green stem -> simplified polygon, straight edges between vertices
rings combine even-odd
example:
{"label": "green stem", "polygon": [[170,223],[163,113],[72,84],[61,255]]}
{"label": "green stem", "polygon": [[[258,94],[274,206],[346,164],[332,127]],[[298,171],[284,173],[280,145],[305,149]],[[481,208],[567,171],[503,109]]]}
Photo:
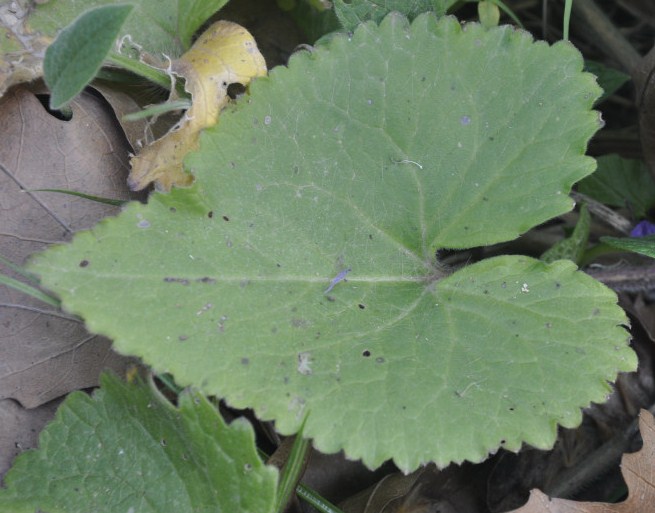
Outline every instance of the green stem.
{"label": "green stem", "polygon": [[573,0],[566,0],[565,3],[564,13],[563,28],[563,39],[567,41],[569,40],[569,27],[570,23],[571,11]]}
{"label": "green stem", "polygon": [[142,62],[125,56],[115,52],[111,52],[107,57],[107,61],[129,71],[150,81],[168,90],[171,88],[171,81],[170,77],[166,72],[150,66]]}
{"label": "green stem", "polygon": [[289,455],[281,473],[276,501],[276,506],[275,510],[279,513],[283,513],[297,486],[301,478],[306,466],[308,452],[311,446],[310,441],[302,436],[304,426],[307,416],[305,419],[295,438]]}
{"label": "green stem", "polygon": [[301,484],[300,483],[296,489],[297,495],[315,508],[321,513],[343,513],[341,510],[309,488]]}
{"label": "green stem", "polygon": [[579,267],[584,267],[592,263],[596,260],[601,256],[614,253],[619,253],[623,251],[613,247],[601,242],[590,248],[585,251],[579,263]]}
{"label": "green stem", "polygon": [[59,308],[60,302],[55,298],[47,294],[36,288],[10,277],[2,274],[0,274],[0,285],[4,285],[18,291],[33,297],[41,301],[54,307]]}
{"label": "green stem", "polygon": [[[295,490],[298,497],[311,505],[321,513],[344,513],[340,509],[332,504],[310,488],[302,484],[298,484]],[[257,452],[262,460],[266,461],[270,457],[266,453],[259,448],[257,448]]]}

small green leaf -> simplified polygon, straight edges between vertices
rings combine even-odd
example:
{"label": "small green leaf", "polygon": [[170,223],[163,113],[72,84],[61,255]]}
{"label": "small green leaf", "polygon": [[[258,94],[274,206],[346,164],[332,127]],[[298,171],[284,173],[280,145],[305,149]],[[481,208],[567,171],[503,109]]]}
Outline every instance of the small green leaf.
{"label": "small green leaf", "polygon": [[55,419],[40,435],[39,448],[20,455],[5,478],[6,488],[0,490],[0,510],[15,513],[45,511],[49,513],[87,513],[91,511],[154,513],[171,512],[179,513],[240,512],[262,513],[273,512],[277,474],[274,468],[265,466],[256,454],[253,430],[246,420],[238,419],[227,426],[215,409],[203,395],[186,391],[179,396],[179,408],[175,408],[150,385],[127,385],[109,374],[101,378],[102,387],[92,397],[80,392],[71,393],[58,411]]}
{"label": "small green leaf", "polygon": [[[163,53],[173,58],[178,57],[191,46],[192,37],[208,18],[226,4],[228,0],[131,0],[130,4],[134,6],[134,11],[118,34],[119,38],[125,37],[128,47],[130,42],[153,55]],[[54,36],[62,26],[67,26],[83,12],[89,9],[101,6],[118,4],[120,0],[51,0],[45,3],[38,3],[26,22],[30,30],[41,34]]]}
{"label": "small green leaf", "polygon": [[493,27],[498,26],[500,18],[500,11],[498,5],[497,5],[491,1],[486,0],[478,2],[478,15],[481,23],[484,27],[489,28]]}
{"label": "small green leaf", "polygon": [[545,262],[550,263],[560,259],[569,259],[579,265],[584,254],[589,238],[591,219],[587,206],[583,204],[580,210],[580,216],[572,234],[564,240],[558,242],[541,255],[541,259]]}
{"label": "small green leaf", "polygon": [[602,242],[618,249],[629,251],[645,255],[652,258],[655,258],[655,235],[636,238],[626,238],[604,237],[599,238]]}
{"label": "small green leaf", "polygon": [[50,109],[59,109],[71,101],[95,76],[114,44],[123,24],[133,9],[132,5],[120,4],[103,6],[87,11],[70,25],[61,31],[56,40],[47,49],[44,62],[44,79],[51,92]]}
{"label": "small green leaf", "polygon": [[352,0],[348,1],[342,0],[333,0],[334,11],[343,28],[348,31],[352,31],[359,25],[367,21],[373,21],[378,23],[391,12],[399,12],[411,20],[420,14],[428,12],[433,12],[439,16],[444,15],[449,7],[455,4],[457,0]]}
{"label": "small green leaf", "polygon": [[597,103],[600,103],[616,92],[620,87],[630,80],[630,76],[618,70],[609,67],[599,62],[589,60],[585,60],[585,70],[596,75],[599,84],[603,90],[602,96],[598,99]]}
{"label": "small green leaf", "polygon": [[598,167],[595,173],[581,181],[577,187],[579,192],[595,199],[600,202],[610,206],[629,209],[636,218],[643,218],[648,210],[655,205],[655,183],[645,164],[639,160],[624,159],[618,155],[607,155],[597,158]]}

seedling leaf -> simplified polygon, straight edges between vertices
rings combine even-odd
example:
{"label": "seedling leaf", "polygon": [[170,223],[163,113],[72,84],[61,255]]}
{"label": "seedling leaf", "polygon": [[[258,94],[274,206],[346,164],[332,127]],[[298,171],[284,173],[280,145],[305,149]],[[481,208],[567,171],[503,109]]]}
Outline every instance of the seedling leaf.
{"label": "seedling leaf", "polygon": [[650,235],[652,236],[638,237],[619,238],[613,237],[601,237],[600,240],[606,244],[621,250],[629,251],[645,255],[652,258],[655,258],[655,235]]}
{"label": "seedling leaf", "polygon": [[572,234],[565,239],[558,242],[541,255],[541,259],[545,262],[549,263],[559,259],[569,259],[579,265],[581,261],[588,242],[591,222],[591,217],[587,207],[584,203],[580,209],[580,216]]}
{"label": "seedling leaf", "polygon": [[604,399],[617,371],[635,368],[635,357],[626,345],[625,316],[611,291],[564,260],[549,265],[527,257],[502,256],[451,273],[434,260],[436,248],[462,248],[503,241],[571,208],[569,186],[593,170],[593,160],[583,156],[587,141],[600,122],[590,108],[600,92],[572,45],[534,43],[526,33],[506,27],[487,30],[473,23],[463,29],[455,19],[421,15],[411,24],[393,13],[378,26],[368,22],[349,37],[342,35],[251,85],[252,95],[201,136],[201,149],[186,161],[197,180],[193,188],[152,195],[148,205],[130,204],[121,215],[36,260],[32,268],[60,295],[66,308],[83,316],[91,330],[112,336],[119,351],[140,356],[159,371],[170,371],[181,386],[192,383],[238,407],[253,407],[260,418],[274,420],[280,433],[295,433],[309,410],[304,434],[323,452],[341,450],[374,468],[390,457],[406,472],[425,462],[479,461],[501,446],[517,450],[523,441],[544,449],[554,443],[557,423],[571,427],[580,422],[580,407]]}
{"label": "seedling leaf", "polygon": [[334,0],[333,4],[336,16],[344,29],[351,32],[360,24],[367,21],[373,21],[378,23],[391,12],[399,12],[411,20],[422,13],[433,12],[438,15],[444,15],[449,7],[455,4],[457,0],[384,0],[380,1],[364,0]]}
{"label": "seedling leaf", "polygon": [[651,207],[655,206],[655,184],[652,177],[643,161],[622,158],[618,155],[607,155],[597,158],[598,168],[595,173],[581,181],[578,185],[578,191],[610,206],[629,209],[638,218],[642,218]]}
{"label": "seedling leaf", "polygon": [[0,509],[16,513],[40,511],[51,513],[85,513],[92,511],[155,513],[174,511],[178,513],[219,512],[273,512],[277,474],[274,468],[265,466],[257,455],[251,426],[244,420],[238,420],[227,426],[207,399],[195,392],[183,392],[179,398],[179,408],[175,408],[151,386],[125,384],[106,374],[102,379],[102,387],[92,398],[81,392],[71,393],[58,411],[56,418],[40,435],[39,449],[22,454],[5,478],[6,489],[0,489]]}
{"label": "seedling leaf", "polygon": [[125,21],[133,9],[131,5],[119,4],[103,6],[87,11],[73,23],[62,31],[46,51],[44,63],[44,79],[51,92],[49,108],[57,110],[68,104],[95,76],[112,47]]}

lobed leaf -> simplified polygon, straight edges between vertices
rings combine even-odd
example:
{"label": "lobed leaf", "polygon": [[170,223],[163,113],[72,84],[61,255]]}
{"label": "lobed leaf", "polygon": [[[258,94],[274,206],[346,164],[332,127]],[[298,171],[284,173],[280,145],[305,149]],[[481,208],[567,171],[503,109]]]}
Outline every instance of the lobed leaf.
{"label": "lobed leaf", "polygon": [[101,379],[102,386],[91,398],[80,392],[71,393],[58,411],[55,419],[40,435],[39,449],[21,454],[5,478],[6,489],[0,489],[0,509],[17,513],[41,510],[50,513],[85,513],[91,511],[158,513],[172,511],[183,513],[245,512],[260,513],[273,511],[277,474],[276,470],[263,464],[257,455],[251,426],[244,420],[238,420],[227,426],[209,401],[198,393],[185,392],[179,396],[179,408],[175,408],[151,386],[125,384],[109,374]]}

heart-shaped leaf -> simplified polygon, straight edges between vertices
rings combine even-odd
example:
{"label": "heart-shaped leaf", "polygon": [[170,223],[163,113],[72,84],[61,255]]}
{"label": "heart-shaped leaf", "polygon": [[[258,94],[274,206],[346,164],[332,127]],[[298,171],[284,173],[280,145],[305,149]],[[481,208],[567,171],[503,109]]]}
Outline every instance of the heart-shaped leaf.
{"label": "heart-shaped leaf", "polygon": [[569,187],[594,169],[593,160],[583,155],[588,139],[599,126],[598,115],[589,109],[600,92],[572,45],[534,43],[528,34],[508,27],[486,30],[474,23],[463,28],[453,18],[418,17],[413,24],[393,13],[379,27],[371,23],[360,27],[351,38],[337,35],[327,46],[293,58],[289,66],[253,83],[251,96],[201,138],[201,149],[186,161],[197,182],[192,189],[152,195],[148,205],[132,204],[119,216],[76,238],[74,245],[47,252],[32,268],[60,295],[67,308],[84,316],[91,330],[112,336],[119,351],[139,356],[159,370],[171,371],[182,385],[193,383],[239,407],[251,407],[284,434],[296,432],[308,411],[304,433],[324,452],[341,450],[373,467],[391,457],[406,472],[425,462],[478,461],[500,446],[518,450],[522,442],[546,448],[555,440],[556,423],[571,427],[580,421],[580,407],[603,400],[617,371],[633,369],[636,363],[620,324],[627,322],[612,292],[564,260],[549,265],[527,257],[501,256],[452,272],[434,259],[436,248],[463,248],[509,240],[533,226],[570,209]]}

